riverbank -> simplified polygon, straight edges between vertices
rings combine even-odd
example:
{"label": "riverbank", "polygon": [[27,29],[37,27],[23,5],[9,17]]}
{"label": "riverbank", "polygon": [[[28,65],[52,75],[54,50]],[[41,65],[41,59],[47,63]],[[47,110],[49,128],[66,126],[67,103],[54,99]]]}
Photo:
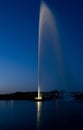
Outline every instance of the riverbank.
{"label": "riverbank", "polygon": [[[36,96],[37,97],[38,96],[38,92],[14,92],[16,93],[4,94],[0,94],[0,100],[34,100]],[[47,100],[55,98],[60,98],[62,95],[62,91],[60,91],[56,90],[56,91],[45,92],[41,92],[42,98],[45,100]]]}

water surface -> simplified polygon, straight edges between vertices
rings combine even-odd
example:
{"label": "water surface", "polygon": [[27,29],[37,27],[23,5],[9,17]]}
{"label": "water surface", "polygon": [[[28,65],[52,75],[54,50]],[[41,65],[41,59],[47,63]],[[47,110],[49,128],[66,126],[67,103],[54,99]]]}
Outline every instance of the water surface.
{"label": "water surface", "polygon": [[57,100],[53,101],[46,101],[41,103],[37,103],[33,101],[0,101],[0,130],[39,130],[37,129],[44,130],[62,130],[67,129],[65,130],[72,129],[76,129],[83,130],[83,103],[82,101],[78,101],[70,100],[69,101],[63,100]]}

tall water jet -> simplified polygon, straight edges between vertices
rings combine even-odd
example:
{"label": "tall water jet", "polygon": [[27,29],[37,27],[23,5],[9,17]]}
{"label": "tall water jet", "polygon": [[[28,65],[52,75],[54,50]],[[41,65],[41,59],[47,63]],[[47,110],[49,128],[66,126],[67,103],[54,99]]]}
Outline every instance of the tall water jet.
{"label": "tall water jet", "polygon": [[[38,44],[38,97],[35,99],[42,99],[42,97],[40,93],[41,89],[40,80],[40,74],[41,76],[40,71],[40,63],[42,52],[41,46],[43,42],[43,41],[45,38],[44,34],[46,30],[46,35],[48,30],[49,30],[52,37],[52,39],[54,42],[54,46],[56,54],[58,64],[59,68],[59,73],[63,81],[64,79],[64,73],[63,66],[63,62],[61,54],[61,48],[59,43],[58,36],[57,28],[54,17],[53,16],[53,15],[50,10],[44,2],[43,0],[41,3],[40,9],[39,20],[39,29]],[[49,37],[48,35],[47,37]]]}

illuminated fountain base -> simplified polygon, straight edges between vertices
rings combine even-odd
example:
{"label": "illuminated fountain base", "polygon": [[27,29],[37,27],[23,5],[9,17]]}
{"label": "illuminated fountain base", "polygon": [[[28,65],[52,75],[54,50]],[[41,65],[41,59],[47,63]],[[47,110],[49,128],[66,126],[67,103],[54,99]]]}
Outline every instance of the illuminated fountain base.
{"label": "illuminated fountain base", "polygon": [[38,101],[42,102],[43,100],[43,98],[40,92],[40,87],[38,85],[38,97],[34,97],[36,98],[33,100],[40,102]]}
{"label": "illuminated fountain base", "polygon": [[42,96],[40,97],[36,97],[34,100],[38,102],[42,102],[43,100]]}

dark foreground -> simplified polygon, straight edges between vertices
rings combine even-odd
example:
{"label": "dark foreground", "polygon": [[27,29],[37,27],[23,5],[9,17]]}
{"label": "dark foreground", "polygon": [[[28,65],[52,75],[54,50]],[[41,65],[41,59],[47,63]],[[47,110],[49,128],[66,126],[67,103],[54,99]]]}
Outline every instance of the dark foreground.
{"label": "dark foreground", "polygon": [[83,102],[79,100],[74,100],[70,98],[62,100],[63,99],[57,100],[51,100],[43,102],[38,102],[23,100],[12,100],[0,101],[0,130],[83,130]]}

